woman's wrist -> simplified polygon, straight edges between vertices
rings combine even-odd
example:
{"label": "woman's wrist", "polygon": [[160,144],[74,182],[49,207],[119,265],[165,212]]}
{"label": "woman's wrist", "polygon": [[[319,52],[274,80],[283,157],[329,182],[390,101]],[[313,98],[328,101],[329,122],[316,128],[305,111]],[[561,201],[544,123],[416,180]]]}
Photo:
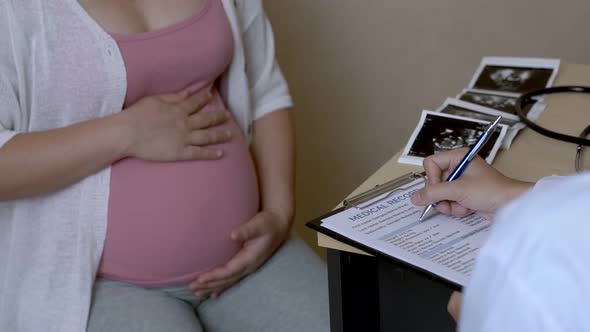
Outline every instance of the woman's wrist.
{"label": "woman's wrist", "polygon": [[280,225],[284,228],[290,229],[293,222],[294,216],[294,209],[286,206],[266,206],[263,204],[262,210],[270,213],[274,215]]}
{"label": "woman's wrist", "polygon": [[129,112],[121,112],[108,118],[107,121],[110,121],[109,125],[115,137],[117,137],[117,146],[115,147],[117,155],[120,159],[133,156],[132,151],[136,136],[135,121]]}

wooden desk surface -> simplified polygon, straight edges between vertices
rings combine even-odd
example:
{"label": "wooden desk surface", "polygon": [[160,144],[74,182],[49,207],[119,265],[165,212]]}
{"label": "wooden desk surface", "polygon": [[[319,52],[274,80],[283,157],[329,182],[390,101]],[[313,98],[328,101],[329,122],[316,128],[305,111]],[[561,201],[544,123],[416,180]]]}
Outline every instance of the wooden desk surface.
{"label": "wooden desk surface", "polygon": [[[528,181],[535,181],[545,176],[552,175],[566,175],[574,173],[574,160],[576,145],[555,140],[541,135],[527,128],[523,130],[518,134],[509,150],[498,152],[493,165],[507,176]],[[560,94],[545,98],[547,107],[537,122],[541,125],[556,131],[576,136],[590,123],[590,94]],[[412,171],[422,171],[422,167],[397,163],[400,152],[395,155],[349,195],[354,195],[367,190],[379,184]],[[590,65],[562,64],[558,76],[554,85],[581,85],[590,86]],[[322,247],[365,254],[364,252],[318,233],[318,245]],[[590,151],[585,154],[585,168],[590,168]]]}

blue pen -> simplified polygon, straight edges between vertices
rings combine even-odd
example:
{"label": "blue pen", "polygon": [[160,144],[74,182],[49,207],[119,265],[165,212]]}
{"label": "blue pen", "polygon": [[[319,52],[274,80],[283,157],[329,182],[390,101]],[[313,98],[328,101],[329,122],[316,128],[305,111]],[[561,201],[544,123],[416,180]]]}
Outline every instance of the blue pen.
{"label": "blue pen", "polygon": [[[495,130],[499,122],[503,118],[499,115],[486,129],[483,134],[479,137],[477,141],[470,149],[446,181],[449,182],[456,180],[462,173],[466,169],[468,165],[472,160],[479,152],[485,145],[491,137]],[[431,209],[437,205],[435,204],[431,204],[424,209],[418,221],[423,221]]]}

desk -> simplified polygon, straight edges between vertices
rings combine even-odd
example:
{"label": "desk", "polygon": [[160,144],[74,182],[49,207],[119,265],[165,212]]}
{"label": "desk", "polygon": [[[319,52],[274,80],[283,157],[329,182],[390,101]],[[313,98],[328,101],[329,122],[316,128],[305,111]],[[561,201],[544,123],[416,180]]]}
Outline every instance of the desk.
{"label": "desk", "polygon": [[[333,332],[366,331],[454,331],[455,325],[446,312],[446,304],[451,291],[440,284],[431,281],[413,273],[387,260],[371,256],[357,249],[342,243],[322,234],[318,234],[318,245],[328,249],[328,268],[329,272],[331,323]],[[517,136],[510,150],[499,152],[494,162],[494,166],[507,176],[528,181],[535,181],[547,175],[565,175],[574,173],[574,165],[575,145],[554,140],[540,135],[529,129],[525,129]],[[576,136],[590,123],[590,94],[561,94],[545,98],[547,107],[537,123],[557,131]],[[412,171],[421,171],[421,167],[397,163],[399,152],[387,162],[354,191],[351,196],[367,190],[379,184]],[[584,65],[562,64],[555,85],[583,85],[590,86],[590,66]],[[590,153],[586,153],[584,166],[590,169]]]}

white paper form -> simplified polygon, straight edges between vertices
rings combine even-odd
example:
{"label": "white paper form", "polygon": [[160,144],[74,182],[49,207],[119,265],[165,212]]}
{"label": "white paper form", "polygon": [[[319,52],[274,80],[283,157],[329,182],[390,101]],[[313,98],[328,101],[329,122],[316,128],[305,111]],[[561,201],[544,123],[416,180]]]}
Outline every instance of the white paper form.
{"label": "white paper form", "polygon": [[402,189],[376,198],[371,205],[360,208],[351,207],[322,221],[322,226],[362,244],[434,274],[461,286],[465,286],[474,267],[478,252],[488,236],[490,221],[476,215],[472,215],[461,219],[438,214],[422,222],[418,220],[424,207],[414,206],[410,200],[412,194],[424,186],[423,180],[416,180]]}

